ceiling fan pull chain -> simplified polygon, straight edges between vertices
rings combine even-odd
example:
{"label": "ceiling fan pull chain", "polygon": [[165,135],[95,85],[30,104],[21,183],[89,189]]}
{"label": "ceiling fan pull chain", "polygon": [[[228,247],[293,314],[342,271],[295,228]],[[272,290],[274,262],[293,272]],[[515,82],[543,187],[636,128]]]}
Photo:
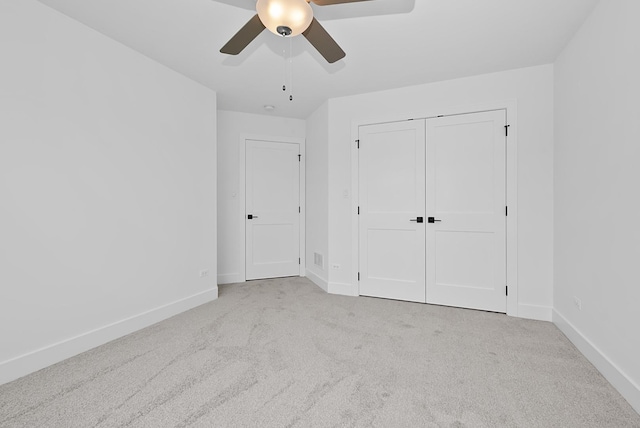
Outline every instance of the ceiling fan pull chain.
{"label": "ceiling fan pull chain", "polygon": [[289,86],[290,92],[289,101],[293,101],[293,56],[292,43],[292,39],[290,36],[289,40],[290,58],[289,62],[290,74]]}
{"label": "ceiling fan pull chain", "polygon": [[[286,46],[285,48],[284,46],[283,51],[284,76],[282,88],[283,93],[285,91],[286,91],[287,70],[287,65],[286,50]],[[284,40],[284,35],[283,38]]]}

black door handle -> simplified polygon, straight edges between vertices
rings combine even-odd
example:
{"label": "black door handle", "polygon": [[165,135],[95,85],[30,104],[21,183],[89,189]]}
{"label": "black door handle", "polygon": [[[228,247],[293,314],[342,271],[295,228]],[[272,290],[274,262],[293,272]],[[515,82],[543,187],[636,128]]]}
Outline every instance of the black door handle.
{"label": "black door handle", "polygon": [[250,214],[248,216],[247,214],[247,218],[250,220],[253,219],[257,219],[258,217],[259,216],[255,216]]}
{"label": "black door handle", "polygon": [[428,217],[428,223],[442,222],[441,221],[440,219],[436,219],[433,217]]}
{"label": "black door handle", "polygon": [[415,219],[410,219],[411,222],[424,223],[424,218],[422,217],[418,217]]}

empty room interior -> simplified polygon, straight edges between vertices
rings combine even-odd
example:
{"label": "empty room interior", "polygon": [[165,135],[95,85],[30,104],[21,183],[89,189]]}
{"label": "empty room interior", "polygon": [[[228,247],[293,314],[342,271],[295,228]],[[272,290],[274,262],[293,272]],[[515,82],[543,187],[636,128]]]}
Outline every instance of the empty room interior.
{"label": "empty room interior", "polygon": [[367,427],[640,427],[640,227],[640,24],[638,0],[4,0],[0,2],[0,427]]}

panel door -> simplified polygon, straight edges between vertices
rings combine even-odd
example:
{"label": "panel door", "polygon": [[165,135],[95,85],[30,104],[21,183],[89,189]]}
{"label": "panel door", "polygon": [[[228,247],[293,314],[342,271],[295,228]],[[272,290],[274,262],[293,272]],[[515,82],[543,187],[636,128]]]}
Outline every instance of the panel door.
{"label": "panel door", "polygon": [[299,208],[300,180],[299,172],[300,166],[299,145],[287,143],[247,140],[246,145],[246,211],[245,215],[246,237],[246,280],[293,276],[298,276],[300,272],[300,217]]}
{"label": "panel door", "polygon": [[360,128],[359,171],[359,249],[360,295],[419,302],[425,302],[425,223],[418,222],[419,217],[424,218],[425,208],[425,120],[364,126]]}
{"label": "panel door", "polygon": [[427,216],[433,217],[433,223],[427,223],[427,303],[502,312],[506,312],[506,215],[505,210],[506,188],[506,141],[505,132],[506,114],[504,110],[436,118],[427,120]]}

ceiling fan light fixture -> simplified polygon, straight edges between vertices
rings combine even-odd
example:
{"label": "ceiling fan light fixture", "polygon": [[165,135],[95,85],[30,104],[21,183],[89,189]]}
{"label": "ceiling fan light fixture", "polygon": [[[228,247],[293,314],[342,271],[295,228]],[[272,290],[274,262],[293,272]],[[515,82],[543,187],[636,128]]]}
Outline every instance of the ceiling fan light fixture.
{"label": "ceiling fan light fixture", "polygon": [[285,27],[291,30],[291,34],[283,34],[286,35],[295,36],[300,34],[306,30],[312,22],[313,16],[313,11],[307,0],[258,0],[256,5],[257,13],[263,25],[273,33],[279,35],[283,35],[282,30],[278,31],[279,26],[281,28]]}

